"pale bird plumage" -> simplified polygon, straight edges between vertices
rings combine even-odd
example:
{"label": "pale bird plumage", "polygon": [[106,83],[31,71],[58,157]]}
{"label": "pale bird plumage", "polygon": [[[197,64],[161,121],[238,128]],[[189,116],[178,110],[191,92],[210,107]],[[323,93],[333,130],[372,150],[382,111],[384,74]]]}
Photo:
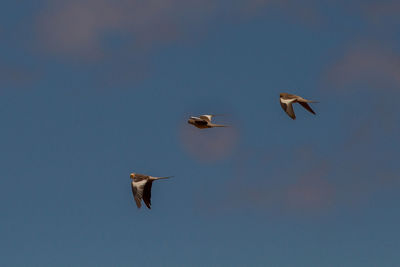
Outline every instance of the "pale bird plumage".
{"label": "pale bird plumage", "polygon": [[201,119],[205,120],[209,122],[211,122],[213,115],[201,115],[200,118]]}
{"label": "pale bird plumage", "polygon": [[151,195],[152,185],[153,181],[163,179],[167,179],[172,177],[174,176],[162,177],[155,177],[147,175],[139,174],[135,173],[131,173],[130,178],[132,179],[131,186],[132,191],[134,199],[138,208],[141,208],[142,204],[142,200],[149,209],[151,209]]}
{"label": "pale bird plumage", "polygon": [[310,103],[316,103],[316,101],[314,101],[308,100],[296,95],[285,93],[281,93],[280,96],[280,103],[282,108],[288,115],[290,117],[294,120],[296,119],[296,116],[293,109],[293,103],[299,103],[300,105],[311,113],[315,115],[316,114],[312,108],[307,104]]}
{"label": "pale bird plumage", "polygon": [[191,116],[188,121],[188,123],[193,125],[196,127],[201,129],[219,127],[228,127],[225,125],[211,123],[212,117],[216,116],[215,115],[211,115],[207,114],[209,115],[200,115],[199,117]]}

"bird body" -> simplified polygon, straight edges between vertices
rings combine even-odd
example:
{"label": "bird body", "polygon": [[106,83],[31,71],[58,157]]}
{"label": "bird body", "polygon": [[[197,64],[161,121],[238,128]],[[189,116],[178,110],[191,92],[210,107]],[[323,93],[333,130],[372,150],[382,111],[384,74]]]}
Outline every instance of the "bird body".
{"label": "bird body", "polygon": [[296,119],[292,104],[295,103],[299,103],[304,108],[315,115],[316,114],[308,104],[309,103],[316,103],[316,101],[314,101],[308,100],[296,95],[285,93],[281,93],[280,96],[280,103],[283,110],[294,120]]}
{"label": "bird body", "polygon": [[132,179],[131,186],[132,191],[134,198],[134,199],[138,208],[141,208],[142,204],[141,203],[142,199],[143,201],[150,210],[151,208],[151,193],[152,185],[153,181],[161,179],[167,179],[172,177],[173,176],[165,177],[155,177],[147,175],[139,174],[135,173],[131,173],[130,175],[131,181]]}
{"label": "bird body", "polygon": [[219,127],[228,127],[225,125],[215,124],[211,122],[212,118],[216,115],[202,115],[198,117],[195,117],[193,116],[189,118],[188,123],[191,124],[200,129],[210,128]]}

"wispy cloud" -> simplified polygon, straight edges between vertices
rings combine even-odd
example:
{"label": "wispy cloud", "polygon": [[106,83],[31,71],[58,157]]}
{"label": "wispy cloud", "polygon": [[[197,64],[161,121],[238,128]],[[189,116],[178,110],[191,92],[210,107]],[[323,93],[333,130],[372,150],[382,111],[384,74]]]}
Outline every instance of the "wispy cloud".
{"label": "wispy cloud", "polygon": [[387,148],[380,152],[379,148],[386,142],[390,141],[392,146],[399,147],[397,137],[400,132],[390,129],[386,134],[382,134],[384,122],[380,121],[381,112],[372,118],[368,117],[374,112],[370,112],[361,117],[357,117],[362,121],[344,121],[343,125],[348,133],[343,141],[343,145],[336,146],[327,153],[319,153],[321,144],[312,142],[306,146],[302,145],[286,147],[270,146],[268,150],[260,149],[248,149],[240,148],[236,155],[232,170],[232,175],[221,188],[215,190],[221,193],[218,197],[206,201],[202,198],[200,206],[205,212],[215,213],[228,212],[239,209],[266,213],[305,217],[314,216],[323,216],[334,213],[339,209],[344,210],[362,209],[370,201],[377,198],[379,194],[395,186],[400,185],[400,181],[397,177],[393,159],[386,157]]}
{"label": "wispy cloud", "polygon": [[26,66],[16,65],[15,64],[11,65],[6,64],[2,63],[4,64],[0,64],[0,85],[3,87],[18,87],[22,86],[25,87],[31,85],[40,79],[40,73]]}
{"label": "wispy cloud", "polygon": [[224,159],[232,155],[237,144],[239,136],[239,133],[237,129],[233,127],[213,129],[198,129],[190,125],[182,125],[180,129],[180,140],[184,150],[196,159],[202,162],[213,162]]}
{"label": "wispy cloud", "polygon": [[293,0],[253,0],[249,1],[243,1],[243,2],[240,8],[240,13],[245,15],[246,17],[250,17],[259,16],[265,14],[267,10],[272,9],[270,10],[281,11],[285,14],[285,19],[289,19],[291,21],[296,23],[300,22],[304,25],[308,25],[315,26],[322,21],[322,18],[320,10],[320,6],[317,1],[311,0],[306,0],[301,2]]}
{"label": "wispy cloud", "polygon": [[202,198],[200,205],[204,211],[213,213],[228,212],[239,209],[248,209],[259,212],[265,213],[308,216],[312,216],[321,214],[325,214],[331,211],[337,200],[336,198],[337,194],[335,184],[331,182],[331,176],[332,166],[328,162],[318,160],[314,152],[305,152],[302,148],[292,152],[294,157],[287,158],[276,149],[272,148],[268,153],[258,150],[240,151],[237,154],[236,162],[233,167],[233,175],[226,182],[221,189],[217,189],[220,193],[218,198],[210,199],[206,201]]}
{"label": "wispy cloud", "polygon": [[[52,52],[59,55],[73,56],[78,59],[89,58],[101,58],[107,51],[107,38],[123,40],[120,49],[124,49],[128,53],[142,54],[154,48],[189,37],[196,38],[214,25],[222,22],[234,23],[260,16],[272,16],[279,13],[284,20],[321,27],[329,22],[323,14],[331,8],[344,9],[348,7],[348,3],[328,4],[323,4],[315,0],[306,0],[301,2],[293,0],[250,0],[246,1],[206,0],[151,0],[147,1],[131,0],[70,0],[45,0],[42,10],[38,13],[34,24],[42,52]],[[366,4],[362,1],[355,1],[344,15],[353,16],[363,15],[370,20],[379,20],[394,17],[400,5],[393,1],[372,1]]]}
{"label": "wispy cloud", "polygon": [[124,0],[115,1],[107,0],[88,0],[74,1],[49,1],[46,9],[39,15],[37,23],[37,29],[45,46],[55,52],[70,54],[90,54],[96,56],[101,56],[102,48],[102,42],[107,35],[111,33],[129,36],[132,40],[131,45],[135,45],[144,49],[149,46],[155,45],[159,43],[166,43],[177,38],[184,33],[188,25],[193,25],[200,21],[204,22],[213,11],[215,7],[213,1],[173,0],[128,1]]}
{"label": "wispy cloud", "polygon": [[326,75],[328,83],[332,83],[337,88],[347,88],[349,84],[368,85],[366,88],[370,88],[377,87],[379,90],[392,89],[393,87],[400,88],[400,54],[396,52],[388,46],[371,41],[366,40],[364,41],[360,41],[350,45],[343,55],[338,58],[327,71]]}
{"label": "wispy cloud", "polygon": [[400,3],[397,1],[388,0],[384,1],[374,1],[364,6],[362,6],[362,10],[367,19],[374,23],[398,23],[398,15],[400,12]]}
{"label": "wispy cloud", "polygon": [[211,24],[218,20],[235,22],[239,19],[252,17],[264,14],[269,9],[280,10],[296,21],[307,21],[316,20],[318,13],[312,0],[301,4],[291,0],[251,0],[247,1],[203,0],[155,0],[143,1],[135,0],[131,1],[125,0],[85,0],[79,1],[75,0],[67,1],[60,0],[56,1],[48,1],[46,7],[39,15],[37,19],[36,28],[40,40],[46,49],[59,54],[76,55],[89,57],[101,57],[104,50],[104,39],[111,34],[124,36],[127,47],[135,47],[137,52],[146,51],[150,47],[157,46],[172,42],[189,35],[196,36]]}

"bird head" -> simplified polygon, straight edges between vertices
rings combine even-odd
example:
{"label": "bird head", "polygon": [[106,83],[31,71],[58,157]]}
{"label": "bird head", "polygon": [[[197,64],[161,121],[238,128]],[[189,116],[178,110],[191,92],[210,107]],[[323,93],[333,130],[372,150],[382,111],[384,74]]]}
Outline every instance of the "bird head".
{"label": "bird head", "polygon": [[135,175],[135,173],[131,173],[130,176],[131,179],[134,179]]}

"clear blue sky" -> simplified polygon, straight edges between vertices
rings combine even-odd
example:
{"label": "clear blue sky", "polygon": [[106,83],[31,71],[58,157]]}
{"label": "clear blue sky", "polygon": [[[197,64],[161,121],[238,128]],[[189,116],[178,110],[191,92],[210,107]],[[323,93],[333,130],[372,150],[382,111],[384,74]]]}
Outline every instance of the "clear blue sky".
{"label": "clear blue sky", "polygon": [[[0,11],[0,246],[2,266],[398,266],[400,261],[399,165],[400,151],[400,122],[397,103],[400,96],[399,4],[395,1],[263,1],[187,0],[115,1],[111,0],[59,1],[11,1],[5,0]],[[129,172],[160,176],[175,175],[173,179],[156,182],[153,186],[153,210],[136,208],[131,194]],[[280,92],[294,93],[320,102],[312,105],[318,115],[314,116],[296,105],[297,121],[292,121],[281,109],[278,98]],[[186,123],[188,115],[222,113],[217,122],[231,124],[232,128],[198,131]]]}

